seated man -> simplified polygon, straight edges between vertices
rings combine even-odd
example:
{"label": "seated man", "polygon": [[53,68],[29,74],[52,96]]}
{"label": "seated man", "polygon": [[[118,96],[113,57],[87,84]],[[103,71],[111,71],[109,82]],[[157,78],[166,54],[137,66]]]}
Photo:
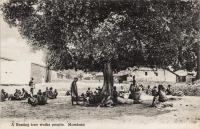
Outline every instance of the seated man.
{"label": "seated man", "polygon": [[167,89],[166,90],[166,95],[172,95],[171,86],[172,85],[168,85]]}
{"label": "seated man", "polygon": [[26,100],[24,99],[28,98],[29,95],[28,95],[27,91],[23,88],[22,87],[22,92],[20,96],[19,96],[21,100]]}
{"label": "seated man", "polygon": [[42,95],[41,89],[39,89],[37,93],[37,95]]}
{"label": "seated man", "polygon": [[47,97],[50,99],[54,99],[53,89],[54,88],[50,87]]}
{"label": "seated man", "polygon": [[34,95],[28,98],[28,104],[32,104],[30,105],[35,106],[38,104],[38,96],[36,95]]}
{"label": "seated man", "polygon": [[157,87],[155,86],[152,91],[152,95],[154,96],[152,104],[152,106],[156,106],[159,102],[166,102],[168,100],[164,91],[166,90],[164,89],[163,85],[159,85],[158,87],[158,91],[157,92]]}
{"label": "seated man", "polygon": [[3,88],[1,91],[1,101],[0,99],[1,102],[5,101],[6,98],[8,98],[8,95],[4,90]]}
{"label": "seated man", "polygon": [[58,94],[56,89],[53,93],[53,89],[52,86],[49,90],[47,97],[50,99],[55,99],[57,96]]}
{"label": "seated man", "polygon": [[11,99],[11,101],[14,100],[21,100],[20,96],[21,94],[21,92],[17,89],[16,88],[14,95],[10,95],[8,99]]}
{"label": "seated man", "polygon": [[102,90],[102,87],[101,89],[99,85],[98,88],[95,89],[99,92],[97,93],[100,94]]}
{"label": "seated man", "polygon": [[67,96],[71,95],[70,90],[68,90],[65,95]]}
{"label": "seated man", "polygon": [[38,104],[37,102],[38,105],[43,105],[47,103],[47,99],[46,92],[44,92],[42,93],[41,91],[41,95],[39,92],[38,97],[38,102],[37,100]]}
{"label": "seated man", "polygon": [[89,104],[94,105],[98,104],[98,102],[99,104],[101,100],[100,99],[100,95],[95,91],[94,90],[94,94],[91,95],[88,99]]}
{"label": "seated man", "polygon": [[90,89],[90,86],[86,92],[86,97],[90,97],[93,93]]}

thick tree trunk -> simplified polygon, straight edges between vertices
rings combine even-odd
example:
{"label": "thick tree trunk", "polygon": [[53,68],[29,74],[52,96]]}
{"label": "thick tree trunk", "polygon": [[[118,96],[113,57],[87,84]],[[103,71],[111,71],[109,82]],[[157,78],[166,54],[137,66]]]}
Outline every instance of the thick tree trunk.
{"label": "thick tree trunk", "polygon": [[113,89],[113,71],[110,63],[105,63],[104,66],[103,74],[104,78],[104,81],[102,93],[106,92],[104,91],[108,92],[111,97],[112,97],[113,93],[112,95]]}
{"label": "thick tree trunk", "polygon": [[195,78],[200,79],[200,43],[198,43],[197,56],[197,77]]}

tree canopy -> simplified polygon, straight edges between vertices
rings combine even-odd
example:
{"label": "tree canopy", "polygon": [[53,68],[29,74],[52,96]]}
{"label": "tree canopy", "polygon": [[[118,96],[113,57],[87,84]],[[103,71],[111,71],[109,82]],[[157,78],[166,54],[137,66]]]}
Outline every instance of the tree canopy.
{"label": "tree canopy", "polygon": [[3,12],[4,20],[12,27],[17,27],[23,38],[27,39],[28,43],[38,48],[45,48],[49,50],[48,57],[48,65],[56,69],[68,69],[72,68],[85,70],[98,71],[102,71],[105,62],[110,62],[113,70],[119,71],[134,66],[165,67],[171,65],[176,69],[185,68],[192,71],[196,66],[197,43],[199,42],[199,12],[200,8],[198,0],[115,0],[31,0],[11,0],[8,2],[3,4],[1,9]]}

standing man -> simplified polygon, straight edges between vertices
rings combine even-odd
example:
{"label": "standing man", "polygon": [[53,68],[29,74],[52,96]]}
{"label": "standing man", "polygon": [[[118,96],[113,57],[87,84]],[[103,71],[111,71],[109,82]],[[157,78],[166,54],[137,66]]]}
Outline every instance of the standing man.
{"label": "standing man", "polygon": [[71,96],[72,106],[73,104],[74,99],[78,105],[78,94],[76,81],[77,83],[78,79],[78,78],[75,77],[74,80],[71,85]]}
{"label": "standing man", "polygon": [[29,82],[30,90],[31,95],[33,96],[33,91],[35,83],[34,85],[34,79],[33,76]]}

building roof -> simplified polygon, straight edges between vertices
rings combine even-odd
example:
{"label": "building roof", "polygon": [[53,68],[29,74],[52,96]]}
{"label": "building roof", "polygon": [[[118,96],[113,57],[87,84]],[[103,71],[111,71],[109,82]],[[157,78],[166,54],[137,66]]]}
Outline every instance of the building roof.
{"label": "building roof", "polygon": [[188,71],[184,70],[179,70],[175,72],[178,76],[187,76],[188,75]]}
{"label": "building roof", "polygon": [[15,61],[15,60],[8,58],[4,57],[0,57],[0,59],[6,60],[9,61]]}

